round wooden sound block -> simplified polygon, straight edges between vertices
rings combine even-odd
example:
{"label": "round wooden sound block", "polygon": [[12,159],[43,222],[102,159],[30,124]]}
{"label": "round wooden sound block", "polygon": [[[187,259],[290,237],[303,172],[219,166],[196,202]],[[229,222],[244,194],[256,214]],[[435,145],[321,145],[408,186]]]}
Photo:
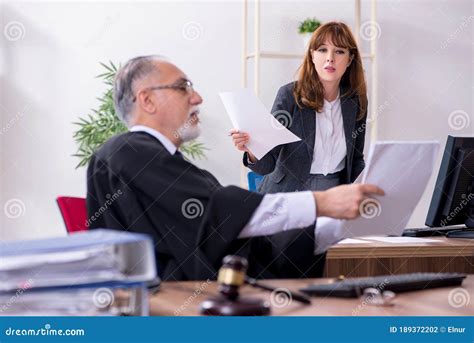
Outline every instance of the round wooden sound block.
{"label": "round wooden sound block", "polygon": [[270,314],[270,308],[269,304],[260,299],[248,298],[238,298],[235,300],[230,300],[223,297],[218,297],[214,298],[211,298],[201,303],[200,309],[201,315],[222,316],[264,316]]}

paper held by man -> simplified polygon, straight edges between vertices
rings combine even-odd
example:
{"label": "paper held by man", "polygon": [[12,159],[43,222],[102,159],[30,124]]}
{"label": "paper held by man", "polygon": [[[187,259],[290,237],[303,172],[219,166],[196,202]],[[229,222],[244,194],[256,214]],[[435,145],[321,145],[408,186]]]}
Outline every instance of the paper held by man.
{"label": "paper held by man", "polygon": [[359,237],[370,235],[380,236],[387,235],[401,235],[414,211],[421,197],[425,190],[433,170],[440,143],[433,141],[401,142],[377,142],[371,147],[365,169],[355,182],[375,184],[385,190],[385,196],[369,198],[362,202],[360,209],[361,216],[354,220],[340,221],[327,218],[318,218],[318,228],[315,235],[323,237],[323,232],[333,232],[333,244],[344,238]]}
{"label": "paper held by man", "polygon": [[273,116],[251,90],[247,89],[242,89],[237,91],[220,93],[220,96],[232,123],[233,127],[249,134],[251,138],[247,146],[250,151],[259,159],[260,159],[273,148],[279,145],[294,142],[302,140],[285,127],[290,125],[292,119],[289,113],[282,113],[276,116],[282,123]]}

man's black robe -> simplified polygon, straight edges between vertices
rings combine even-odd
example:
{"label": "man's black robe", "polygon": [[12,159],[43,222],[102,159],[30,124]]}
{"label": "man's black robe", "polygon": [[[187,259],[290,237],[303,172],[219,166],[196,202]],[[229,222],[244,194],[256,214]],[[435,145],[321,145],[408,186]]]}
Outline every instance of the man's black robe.
{"label": "man's black robe", "polygon": [[290,230],[279,234],[248,239],[236,239],[264,196],[233,186],[224,187],[207,171],[200,169],[184,159],[179,154],[171,155],[158,139],[144,132],[128,132],[111,138],[95,153],[90,162],[87,174],[87,208],[91,228],[109,228],[149,234],[154,240],[158,271],[161,278],[167,280],[215,279],[223,257],[228,254],[238,254],[249,259],[249,275],[261,278],[288,278],[321,276],[324,264],[324,256],[314,256],[314,226],[303,229]]}

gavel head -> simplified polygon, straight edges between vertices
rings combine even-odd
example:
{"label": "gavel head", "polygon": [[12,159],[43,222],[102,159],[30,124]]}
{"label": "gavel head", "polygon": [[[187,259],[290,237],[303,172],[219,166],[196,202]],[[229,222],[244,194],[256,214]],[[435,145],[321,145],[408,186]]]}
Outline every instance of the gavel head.
{"label": "gavel head", "polygon": [[218,276],[219,292],[230,300],[234,300],[238,298],[239,294],[239,287],[243,285],[245,281],[246,272],[248,267],[248,261],[243,257],[235,255],[229,255],[224,258],[222,267],[220,268]]}

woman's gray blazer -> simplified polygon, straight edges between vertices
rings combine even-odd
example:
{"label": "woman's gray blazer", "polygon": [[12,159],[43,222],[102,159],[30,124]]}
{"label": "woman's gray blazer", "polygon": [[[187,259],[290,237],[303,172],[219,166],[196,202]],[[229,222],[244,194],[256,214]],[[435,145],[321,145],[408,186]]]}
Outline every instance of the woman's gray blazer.
{"label": "woman's gray blazer", "polygon": [[[278,146],[273,149],[262,158],[254,164],[249,164],[246,152],[243,157],[243,163],[255,172],[265,176],[257,191],[264,193],[289,192],[306,190],[304,185],[310,174],[315,138],[315,129],[316,123],[314,110],[306,107],[301,109],[297,106],[293,94],[294,82],[282,86],[279,90],[272,108],[272,114],[277,118],[284,118],[285,123],[289,123],[288,129],[303,140]],[[366,122],[366,116],[360,120],[356,119],[359,113],[359,104],[358,95],[341,97],[341,109],[346,142],[347,152],[341,183],[352,183],[364,168],[364,146]],[[344,90],[340,89],[340,94],[344,95]]]}

